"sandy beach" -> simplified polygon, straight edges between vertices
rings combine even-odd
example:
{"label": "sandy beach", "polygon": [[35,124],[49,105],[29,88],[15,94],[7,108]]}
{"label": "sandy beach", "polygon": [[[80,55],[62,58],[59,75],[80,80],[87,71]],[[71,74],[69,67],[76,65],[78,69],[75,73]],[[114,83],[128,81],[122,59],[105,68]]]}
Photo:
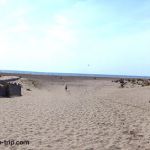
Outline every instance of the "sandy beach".
{"label": "sandy beach", "polygon": [[[101,79],[70,77],[59,77],[37,76],[25,75],[17,81],[22,84],[22,97],[0,98],[0,140],[30,141],[29,145],[8,145],[0,144],[0,150],[150,150],[150,86],[140,87],[136,86],[130,87],[120,88],[118,83],[112,82],[113,79]],[[67,85],[67,90],[65,89],[65,85]]]}

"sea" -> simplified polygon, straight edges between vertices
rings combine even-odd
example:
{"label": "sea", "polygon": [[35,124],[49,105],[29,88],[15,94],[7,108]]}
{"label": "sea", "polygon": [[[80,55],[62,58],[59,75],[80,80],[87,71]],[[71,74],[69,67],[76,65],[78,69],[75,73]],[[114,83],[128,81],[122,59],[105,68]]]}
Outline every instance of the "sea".
{"label": "sea", "polygon": [[0,70],[0,73],[4,73],[15,74],[26,74],[37,75],[41,75],[56,76],[65,76],[80,77],[90,77],[105,78],[139,78],[150,79],[150,76],[143,76],[127,75],[119,75],[103,74],[92,74],[76,73],[67,73],[51,72],[40,72],[30,71],[26,71],[10,70]]}

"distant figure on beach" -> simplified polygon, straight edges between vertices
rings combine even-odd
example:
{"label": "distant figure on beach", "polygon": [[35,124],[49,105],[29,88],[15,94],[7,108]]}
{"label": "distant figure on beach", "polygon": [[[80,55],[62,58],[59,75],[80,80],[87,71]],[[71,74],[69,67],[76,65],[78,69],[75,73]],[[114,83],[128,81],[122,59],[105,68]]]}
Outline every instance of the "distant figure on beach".
{"label": "distant figure on beach", "polygon": [[66,83],[65,88],[66,92],[68,88]]}

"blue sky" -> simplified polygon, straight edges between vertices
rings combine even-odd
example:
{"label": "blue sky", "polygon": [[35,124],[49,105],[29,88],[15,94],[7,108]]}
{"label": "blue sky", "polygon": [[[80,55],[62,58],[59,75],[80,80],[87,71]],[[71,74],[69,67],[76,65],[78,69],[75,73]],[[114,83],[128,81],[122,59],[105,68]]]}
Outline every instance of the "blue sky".
{"label": "blue sky", "polygon": [[0,0],[0,55],[1,53],[0,66],[0,70],[19,70],[34,71],[57,72],[82,73],[110,74],[131,75],[150,75],[150,0],[31,0]]}

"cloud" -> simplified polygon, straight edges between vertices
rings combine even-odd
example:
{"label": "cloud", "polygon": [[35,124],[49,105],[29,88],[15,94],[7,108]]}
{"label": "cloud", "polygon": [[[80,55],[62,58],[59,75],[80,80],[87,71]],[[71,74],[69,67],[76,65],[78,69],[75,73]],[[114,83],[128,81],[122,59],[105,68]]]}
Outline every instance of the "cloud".
{"label": "cloud", "polygon": [[3,6],[7,4],[8,0],[0,0],[0,6]]}
{"label": "cloud", "polygon": [[57,25],[53,25],[55,26],[51,26],[49,30],[48,29],[49,36],[53,37],[56,41],[60,41],[61,43],[61,41],[67,43],[68,44],[73,43],[74,39],[73,34],[71,30],[64,27],[65,26]]}
{"label": "cloud", "polygon": [[15,25],[16,26],[8,27],[10,28],[6,31],[11,33],[13,32],[14,33],[19,33],[28,32],[30,29],[30,27],[28,23],[26,22],[28,21],[24,21],[26,20],[22,18],[23,19],[19,18],[21,19],[18,19]]}
{"label": "cloud", "polygon": [[71,21],[64,16],[62,15],[55,15],[54,18],[55,18],[55,22],[62,25],[67,25],[67,26],[71,24]]}
{"label": "cloud", "polygon": [[31,9],[30,9],[26,6],[19,8],[13,11],[10,15],[10,17],[14,18],[23,17],[21,16],[26,16],[30,13]]}
{"label": "cloud", "polygon": [[58,42],[59,43],[64,42],[62,43],[68,44],[72,44],[74,43],[76,39],[75,38],[75,34],[73,29],[71,29],[72,22],[70,18],[69,20],[66,16],[62,15],[57,15],[59,14],[55,15],[54,14],[53,21],[50,25],[48,29],[48,37],[52,37],[50,38]]}

